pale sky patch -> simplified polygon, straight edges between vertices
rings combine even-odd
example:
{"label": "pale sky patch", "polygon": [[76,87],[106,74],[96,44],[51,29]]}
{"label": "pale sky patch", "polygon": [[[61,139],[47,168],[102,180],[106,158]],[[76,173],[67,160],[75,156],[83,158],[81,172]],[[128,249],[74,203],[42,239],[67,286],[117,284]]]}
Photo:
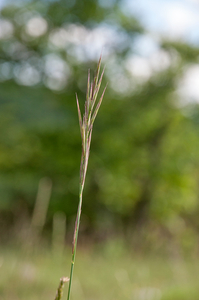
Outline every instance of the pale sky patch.
{"label": "pale sky patch", "polygon": [[186,5],[183,5],[178,2],[174,3],[165,5],[164,11],[165,33],[170,37],[175,39],[176,38],[184,38],[189,35],[190,32],[196,30],[197,27],[198,29],[199,23],[199,17],[198,12],[188,8],[187,7]]}
{"label": "pale sky patch", "polygon": [[33,37],[38,37],[46,33],[48,26],[47,21],[43,18],[39,16],[38,16],[31,18],[28,22],[26,26],[26,30],[27,34],[28,34]]}
{"label": "pale sky patch", "polygon": [[129,14],[137,16],[141,21],[146,28],[151,32],[155,32],[161,35],[165,35],[171,38],[181,38],[185,40],[193,42],[198,41],[199,35],[198,31],[199,21],[199,1],[189,0],[140,0],[138,1],[124,0],[121,7],[124,12],[129,15]]}
{"label": "pale sky patch", "polygon": [[44,81],[45,85],[49,87],[50,89],[59,91],[63,89],[66,85],[70,74],[70,70],[68,65],[62,58],[57,55],[53,54],[49,54],[44,57],[44,58],[45,71],[46,77]]}
{"label": "pale sky patch", "polygon": [[16,82],[22,85],[28,86],[32,86],[40,82],[41,78],[39,71],[33,66],[27,63],[23,63],[22,65],[19,65],[14,68],[14,73]]}
{"label": "pale sky patch", "polygon": [[[128,0],[124,0],[121,9],[128,15],[134,15],[140,20],[148,32],[148,34],[136,41],[134,49],[138,51],[135,52],[144,58],[135,57],[128,62],[127,67],[131,73],[145,80],[150,76],[150,72],[163,70],[169,67],[169,65],[174,63],[166,53],[160,52],[158,50],[158,39],[166,38],[177,41],[177,40],[182,41],[199,46],[199,0],[142,0],[136,1]],[[196,65],[191,65],[184,70],[184,76],[178,81],[177,88],[177,92],[180,97],[182,103],[186,104],[194,101],[199,102],[199,66],[195,64]]]}
{"label": "pale sky patch", "polygon": [[150,65],[148,59],[140,56],[133,55],[126,60],[125,66],[126,68],[134,78],[135,76],[139,82],[144,82],[148,80],[152,74],[152,70]]}
{"label": "pale sky patch", "polygon": [[190,65],[185,69],[183,77],[179,80],[177,87],[177,91],[179,95],[182,100],[182,104],[186,104],[190,102],[190,101],[199,103],[199,65],[195,64],[191,64],[193,65]]}
{"label": "pale sky patch", "polygon": [[14,27],[12,23],[8,20],[4,19],[0,19],[0,39],[7,39],[11,37],[14,31]]}

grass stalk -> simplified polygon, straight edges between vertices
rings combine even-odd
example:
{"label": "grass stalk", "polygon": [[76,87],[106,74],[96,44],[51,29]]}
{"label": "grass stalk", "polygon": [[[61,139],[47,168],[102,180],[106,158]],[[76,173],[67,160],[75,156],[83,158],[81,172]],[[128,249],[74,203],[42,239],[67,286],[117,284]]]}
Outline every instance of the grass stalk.
{"label": "grass stalk", "polygon": [[69,278],[67,277],[63,277],[60,279],[60,283],[56,293],[55,299],[53,300],[61,300],[63,294],[63,290],[64,284],[65,283],[69,281]]}
{"label": "grass stalk", "polygon": [[80,130],[82,142],[82,151],[80,169],[79,197],[79,201],[76,219],[73,239],[71,268],[70,275],[67,300],[70,300],[72,280],[75,261],[76,252],[78,236],[80,222],[82,203],[82,199],[85,181],[88,163],[92,133],[93,125],[103,99],[106,88],[104,89],[102,94],[100,98],[97,98],[98,94],[101,84],[104,72],[104,68],[100,77],[101,57],[100,58],[97,67],[96,74],[95,74],[93,82],[90,82],[90,71],[88,71],[87,94],[86,93],[85,109],[84,114],[82,119],[78,98],[76,93],[76,97],[78,113]]}

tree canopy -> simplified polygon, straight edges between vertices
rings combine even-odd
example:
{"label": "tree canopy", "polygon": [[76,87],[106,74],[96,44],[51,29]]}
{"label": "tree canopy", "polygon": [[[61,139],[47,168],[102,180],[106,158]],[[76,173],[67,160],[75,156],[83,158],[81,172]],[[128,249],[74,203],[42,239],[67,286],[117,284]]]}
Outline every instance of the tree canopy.
{"label": "tree canopy", "polygon": [[121,1],[94,1],[60,1],[31,1],[8,4],[1,9],[0,32],[0,120],[0,191],[1,197],[0,204],[1,214],[6,223],[12,224],[20,212],[26,212],[31,217],[40,180],[46,177],[52,179],[52,193],[49,206],[47,223],[50,224],[55,211],[65,211],[69,224],[76,211],[78,200],[79,167],[81,151],[81,144],[75,98],[76,91],[83,107],[88,69],[94,70],[101,51],[106,68],[103,84],[109,83],[102,107],[94,128],[90,159],[83,208],[83,230],[90,232],[101,230],[107,231],[107,225],[114,230],[118,228],[132,229],[142,225],[155,224],[170,230],[190,227],[198,230],[198,186],[199,144],[198,133],[199,107],[196,102],[190,101],[183,106],[183,97],[176,92],[186,69],[196,65],[198,58],[199,48],[180,42],[173,42],[162,39],[158,46],[158,54],[151,62],[150,68],[142,72],[144,61],[136,51],[136,40],[147,33],[137,18],[124,14]]}

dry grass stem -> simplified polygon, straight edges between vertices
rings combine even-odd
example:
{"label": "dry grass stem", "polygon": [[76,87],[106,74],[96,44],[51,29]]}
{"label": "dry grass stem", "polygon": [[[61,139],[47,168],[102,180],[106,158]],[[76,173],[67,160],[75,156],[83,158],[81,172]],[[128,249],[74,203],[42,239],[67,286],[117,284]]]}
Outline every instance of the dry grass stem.
{"label": "dry grass stem", "polygon": [[69,284],[68,293],[68,300],[70,300],[70,296],[72,280],[73,271],[75,260],[76,249],[78,236],[79,227],[81,214],[82,201],[82,197],[85,181],[86,174],[87,170],[89,155],[91,141],[93,126],[96,117],[103,99],[106,88],[104,89],[100,98],[98,100],[98,94],[101,84],[104,72],[104,68],[100,76],[101,58],[100,58],[97,67],[96,73],[92,82],[90,82],[90,69],[88,72],[87,92],[86,94],[85,109],[83,117],[82,116],[77,95],[76,96],[77,106],[79,121],[80,130],[82,142],[82,152],[80,168],[80,174],[79,197],[79,203],[78,207],[74,233],[73,239],[72,254],[71,268]]}
{"label": "dry grass stem", "polygon": [[69,278],[67,277],[64,277],[60,278],[60,283],[56,293],[55,299],[53,300],[61,300],[63,294],[63,290],[64,284],[65,283],[69,281]]}

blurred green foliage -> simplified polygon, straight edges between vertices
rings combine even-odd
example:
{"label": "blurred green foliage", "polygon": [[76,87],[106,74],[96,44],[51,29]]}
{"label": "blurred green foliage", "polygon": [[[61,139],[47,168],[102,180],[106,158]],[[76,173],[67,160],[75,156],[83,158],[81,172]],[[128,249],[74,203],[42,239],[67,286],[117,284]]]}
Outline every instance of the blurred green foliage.
{"label": "blurred green foliage", "polygon": [[[176,84],[183,72],[184,68],[198,59],[199,49],[183,44],[163,41],[160,48],[167,53],[171,62],[168,68],[154,73],[147,81],[139,82],[129,74],[125,66],[128,59],[134,52],[135,39],[146,32],[136,19],[123,13],[121,1],[92,1],[75,0],[77,1],[28,1],[5,6],[1,11],[0,70],[0,121],[0,212],[3,231],[14,226],[21,215],[26,214],[31,219],[40,178],[47,177],[52,180],[52,191],[47,218],[47,227],[51,224],[54,213],[58,211],[65,211],[69,226],[76,212],[78,200],[79,167],[81,151],[81,144],[75,98],[76,91],[83,107],[85,95],[87,70],[94,70],[101,51],[101,41],[105,40],[104,59],[107,65],[103,84],[109,84],[100,113],[94,128],[86,187],[83,206],[83,223],[82,230],[88,233],[94,233],[100,237],[115,231],[126,233],[135,229],[146,228],[150,231],[159,228],[169,235],[181,234],[190,228],[194,231],[199,230],[198,213],[198,186],[199,146],[198,131],[199,109],[198,104],[189,103],[184,109],[179,105],[176,93]],[[128,84],[135,87],[130,90]]]}

